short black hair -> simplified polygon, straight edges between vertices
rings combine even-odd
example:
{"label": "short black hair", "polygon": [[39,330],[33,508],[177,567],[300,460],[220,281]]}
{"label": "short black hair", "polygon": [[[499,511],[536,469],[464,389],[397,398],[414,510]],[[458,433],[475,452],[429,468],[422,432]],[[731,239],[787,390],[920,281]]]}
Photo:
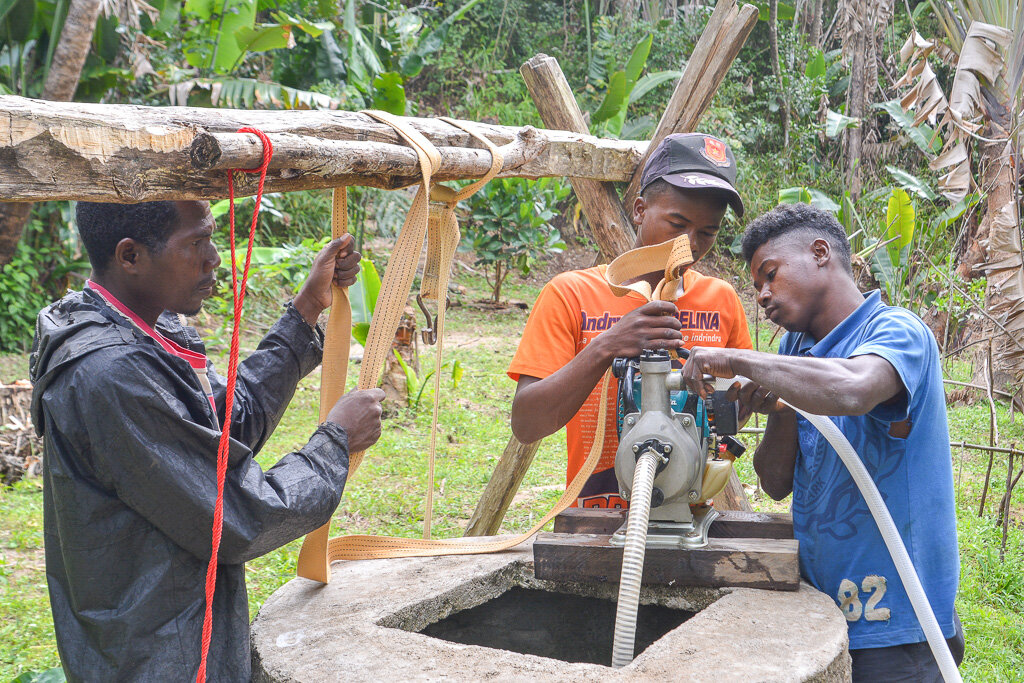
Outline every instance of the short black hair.
{"label": "short black hair", "polygon": [[155,253],[162,250],[176,227],[178,213],[173,201],[156,201],[133,204],[77,202],[76,219],[78,230],[94,270],[101,272],[105,271],[113,257],[117,245],[122,239],[131,238]]}
{"label": "short black hair", "polygon": [[727,193],[713,188],[679,188],[672,185],[662,178],[657,178],[650,183],[641,193],[642,197],[649,201],[654,197],[668,192],[670,188],[674,188],[683,192],[695,194],[712,201],[720,202],[722,207],[729,207],[729,202]]}
{"label": "short black hair", "polygon": [[763,244],[777,237],[799,231],[803,231],[818,237],[826,239],[846,270],[852,273],[851,250],[845,229],[831,213],[804,203],[782,204],[751,222],[744,232],[742,239],[742,251],[744,259],[750,264],[754,254]]}

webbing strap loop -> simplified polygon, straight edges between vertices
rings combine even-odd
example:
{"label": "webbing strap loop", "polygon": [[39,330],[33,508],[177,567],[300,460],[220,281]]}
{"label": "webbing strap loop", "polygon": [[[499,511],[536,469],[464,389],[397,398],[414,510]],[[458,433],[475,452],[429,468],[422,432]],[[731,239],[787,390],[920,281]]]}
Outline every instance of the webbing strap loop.
{"label": "webbing strap loop", "polygon": [[[687,234],[659,244],[633,249],[619,256],[608,265],[605,272],[605,278],[614,293],[621,297],[632,291],[640,294],[649,300],[659,300],[674,301],[681,296],[682,270],[694,262]],[[654,272],[663,272],[663,278],[652,291],[650,284],[641,277]]]}
{"label": "webbing strap loop", "polygon": [[[438,340],[434,380],[435,399],[433,408],[427,496],[423,538],[429,539],[432,505],[434,458],[436,450],[436,428],[439,404],[444,322],[448,282],[460,234],[454,212],[457,202],[472,195],[502,168],[502,156],[491,142],[462,124],[449,119],[444,120],[466,131],[483,143],[492,154],[491,168],[483,178],[459,190],[437,185],[431,187],[431,177],[440,164],[440,154],[428,140],[401,120],[383,112],[364,112],[390,126],[417,152],[423,178],[388,263],[372,321],[359,379],[359,387],[365,389],[376,385],[411,289],[424,239],[428,245],[428,254],[421,285],[420,301],[430,299],[440,302],[433,328]],[[321,420],[344,390],[351,320],[347,295],[336,288],[334,301],[344,308],[336,325],[334,304],[329,318],[321,393]],[[342,539],[328,540],[329,524],[306,536],[299,558],[298,575],[325,583],[330,579],[329,563],[335,559],[358,559],[335,557],[334,549]],[[345,191],[341,188],[335,191],[332,233],[336,239],[347,230]],[[350,454],[349,477],[353,474],[361,461],[363,453]],[[366,537],[379,539],[384,547],[395,540],[385,537]],[[431,206],[427,198],[432,196],[443,204]],[[334,349],[328,357],[328,348]]]}

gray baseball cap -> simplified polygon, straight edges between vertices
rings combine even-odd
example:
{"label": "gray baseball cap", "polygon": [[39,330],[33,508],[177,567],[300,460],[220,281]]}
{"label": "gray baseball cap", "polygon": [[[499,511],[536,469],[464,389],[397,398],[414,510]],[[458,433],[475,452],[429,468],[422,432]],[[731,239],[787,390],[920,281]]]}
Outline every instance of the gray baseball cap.
{"label": "gray baseball cap", "polygon": [[678,133],[666,136],[649,156],[642,175],[641,194],[653,182],[660,178],[673,185],[685,189],[710,189],[722,191],[731,207],[738,216],[742,216],[744,212],[742,200],[735,186],[737,170],[735,158],[728,145],[716,137],[698,133]]}

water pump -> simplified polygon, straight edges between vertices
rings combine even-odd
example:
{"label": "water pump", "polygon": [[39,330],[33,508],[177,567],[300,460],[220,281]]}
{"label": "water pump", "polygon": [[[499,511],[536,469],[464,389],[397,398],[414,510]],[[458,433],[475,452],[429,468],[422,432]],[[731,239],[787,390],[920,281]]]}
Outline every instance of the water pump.
{"label": "water pump", "polygon": [[[706,545],[709,525],[719,515],[707,502],[724,488],[732,471],[732,461],[743,453],[744,447],[732,436],[738,432],[737,404],[726,399],[725,392],[716,391],[708,401],[683,389],[680,370],[673,370],[671,359],[666,351],[646,350],[637,358],[616,358],[613,364],[613,373],[619,381],[617,408],[619,444],[614,465],[622,497],[630,500],[637,464],[644,454],[653,453],[656,461],[651,497],[647,545],[697,548]],[[624,544],[626,531],[623,527],[612,538],[612,544]]]}

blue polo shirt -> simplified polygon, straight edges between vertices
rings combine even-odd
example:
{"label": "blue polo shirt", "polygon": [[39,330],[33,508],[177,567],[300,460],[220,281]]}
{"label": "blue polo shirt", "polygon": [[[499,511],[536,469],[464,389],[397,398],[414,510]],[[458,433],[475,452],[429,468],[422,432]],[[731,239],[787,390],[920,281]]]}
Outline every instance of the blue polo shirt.
{"label": "blue polo shirt", "polygon": [[[849,316],[820,341],[807,334],[786,333],[781,342],[779,354],[828,358],[848,358],[869,354],[882,357],[896,369],[906,391],[896,403],[877,406],[864,416],[831,417],[865,464],[892,515],[946,638],[954,635],[953,610],[959,575],[951,454],[939,353],[933,334],[917,316],[904,309],[883,304],[877,289]],[[861,494],[836,452],[811,424],[798,416],[799,446],[793,482],[793,519],[802,575],[815,587],[834,598],[848,621],[851,649],[884,647],[926,640],[882,538]]]}

